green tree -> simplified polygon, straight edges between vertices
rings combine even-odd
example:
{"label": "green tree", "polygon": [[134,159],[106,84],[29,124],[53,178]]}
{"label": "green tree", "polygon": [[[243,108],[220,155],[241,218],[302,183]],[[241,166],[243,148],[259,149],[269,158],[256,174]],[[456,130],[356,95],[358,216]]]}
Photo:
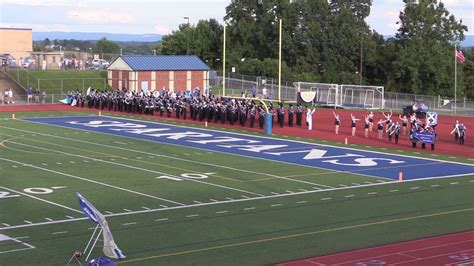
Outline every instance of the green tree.
{"label": "green tree", "polygon": [[[464,31],[467,31],[467,27],[458,22],[453,15],[451,15],[442,2],[435,0],[421,0],[417,2],[410,0],[404,0],[405,6],[404,11],[400,13],[400,27],[396,35],[396,44],[397,58],[392,62],[393,73],[386,73],[392,76],[387,79],[394,81],[393,86],[401,87],[398,91],[422,94],[453,96],[454,92],[453,88],[454,78],[454,64],[453,60],[454,52],[454,44],[464,39]],[[462,79],[458,79],[459,88],[463,87],[463,83]]]}
{"label": "green tree", "polygon": [[474,49],[468,49],[470,50],[465,50],[464,53],[466,60],[463,66],[462,66],[464,77],[463,76],[464,82],[464,95],[460,95],[471,99],[474,99]]}
{"label": "green tree", "polygon": [[102,38],[93,45],[92,50],[95,53],[112,54],[116,54],[120,53],[120,47],[117,43],[108,40],[104,37],[105,38]]}

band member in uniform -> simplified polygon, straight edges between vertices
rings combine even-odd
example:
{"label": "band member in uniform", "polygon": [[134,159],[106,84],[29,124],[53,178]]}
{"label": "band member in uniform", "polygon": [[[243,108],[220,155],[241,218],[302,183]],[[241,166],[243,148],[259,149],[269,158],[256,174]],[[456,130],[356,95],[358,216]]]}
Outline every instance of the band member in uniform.
{"label": "band member in uniform", "polygon": [[465,134],[466,128],[463,123],[461,123],[459,129],[459,144],[463,145],[464,143],[465,138]]}
{"label": "band member in uniform", "polygon": [[369,127],[369,131],[372,132],[373,130],[374,115],[372,111],[371,110],[368,116]]}
{"label": "band member in uniform", "polygon": [[370,121],[370,114],[365,117],[364,132],[365,138],[368,138],[369,130],[370,127],[371,129],[371,125],[372,123]]}
{"label": "band member in uniform", "polygon": [[277,111],[277,117],[278,123],[282,129],[283,126],[284,120],[284,118],[285,113],[283,105],[280,103],[280,105]]}
{"label": "band member in uniform", "polygon": [[308,125],[308,130],[312,130],[313,121],[313,117],[312,117],[314,113],[316,110],[316,108],[315,108],[312,110],[310,110],[309,107],[306,111],[306,121]]}
{"label": "band member in uniform", "polygon": [[383,122],[385,122],[381,119],[380,119],[377,125],[378,135],[378,139],[381,140],[383,139]]}
{"label": "band member in uniform", "polygon": [[296,124],[301,127],[302,125],[302,120],[303,106],[302,108],[301,104],[298,104],[296,111]]}
{"label": "band member in uniform", "polygon": [[341,123],[339,115],[334,112],[333,113],[333,114],[335,118],[335,133],[336,135],[339,134],[339,127]]}
{"label": "band member in uniform", "polygon": [[407,133],[407,129],[408,119],[404,114],[403,118],[400,114],[399,118],[402,122],[402,133],[405,137]]}
{"label": "band member in uniform", "polygon": [[288,114],[288,125],[291,127],[293,127],[293,121],[294,113],[294,109],[292,104],[289,105]]}
{"label": "band member in uniform", "polygon": [[256,112],[256,107],[253,103],[250,108],[250,113],[249,111],[250,117],[250,127],[253,128],[255,120]]}
{"label": "band member in uniform", "polygon": [[395,124],[395,126],[393,130],[393,134],[395,138],[395,144],[399,144],[398,143],[400,132],[400,125],[398,121]]}
{"label": "band member in uniform", "polygon": [[451,132],[452,135],[454,133],[456,143],[457,141],[458,143],[459,133],[459,127],[460,125],[458,120],[457,119],[454,127],[452,131]]}
{"label": "band member in uniform", "polygon": [[351,120],[351,126],[352,136],[355,136],[356,128],[356,122],[360,120],[361,119],[357,119],[353,114],[350,114]]}
{"label": "band member in uniform", "polygon": [[393,123],[391,119],[392,115],[392,112],[391,109],[389,114],[385,114],[383,111],[382,114],[386,119],[385,121],[386,125],[386,131],[388,131],[388,129],[392,123]]}
{"label": "band member in uniform", "polygon": [[259,126],[262,130],[264,125],[264,120],[265,112],[264,108],[260,105],[258,109],[259,117],[258,116],[259,122]]}

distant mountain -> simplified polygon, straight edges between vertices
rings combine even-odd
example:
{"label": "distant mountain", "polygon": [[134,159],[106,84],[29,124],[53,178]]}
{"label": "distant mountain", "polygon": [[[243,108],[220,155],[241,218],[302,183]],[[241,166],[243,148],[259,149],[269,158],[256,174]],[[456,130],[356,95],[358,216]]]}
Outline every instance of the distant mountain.
{"label": "distant mountain", "polygon": [[156,42],[161,41],[161,35],[157,34],[123,34],[101,33],[97,33],[75,32],[37,32],[33,31],[33,41],[41,41],[48,37],[51,40],[57,39],[60,40],[66,39],[85,40],[98,40],[104,37],[111,41],[132,42]]}
{"label": "distant mountain", "polygon": [[[473,47],[474,45],[474,35],[465,35],[465,39],[462,43],[461,41],[461,47],[464,48]],[[384,35],[385,40],[395,37],[394,35]]]}

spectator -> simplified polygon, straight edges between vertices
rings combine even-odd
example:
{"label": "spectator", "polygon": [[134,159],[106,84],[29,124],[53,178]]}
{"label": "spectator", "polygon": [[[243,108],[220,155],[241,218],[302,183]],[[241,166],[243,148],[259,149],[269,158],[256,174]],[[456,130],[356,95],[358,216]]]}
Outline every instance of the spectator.
{"label": "spectator", "polygon": [[27,96],[28,104],[32,102],[33,100],[33,91],[32,87],[29,87],[27,91]]}
{"label": "spectator", "polygon": [[13,90],[10,88],[8,92],[8,104],[14,104],[13,97]]}

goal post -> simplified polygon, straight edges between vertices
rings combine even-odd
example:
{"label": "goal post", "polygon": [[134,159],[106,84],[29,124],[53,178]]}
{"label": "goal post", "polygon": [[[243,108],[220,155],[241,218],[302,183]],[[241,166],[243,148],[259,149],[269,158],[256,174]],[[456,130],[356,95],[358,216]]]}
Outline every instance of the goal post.
{"label": "goal post", "polygon": [[380,86],[351,85],[340,85],[340,91],[342,95],[342,100],[341,105],[344,107],[356,108],[371,109],[384,109],[384,87]]}
{"label": "goal post", "polygon": [[321,83],[295,82],[294,85],[298,92],[297,101],[299,103],[310,103],[314,105],[328,106],[336,108],[338,107],[345,108],[381,109],[384,109],[384,87],[380,86],[348,85],[344,85]]}
{"label": "goal post", "polygon": [[299,82],[295,82],[294,85],[296,88],[298,93],[297,100],[298,103],[310,103],[314,105],[332,106],[336,107],[340,105],[341,98],[339,86],[338,84],[318,83]]}

